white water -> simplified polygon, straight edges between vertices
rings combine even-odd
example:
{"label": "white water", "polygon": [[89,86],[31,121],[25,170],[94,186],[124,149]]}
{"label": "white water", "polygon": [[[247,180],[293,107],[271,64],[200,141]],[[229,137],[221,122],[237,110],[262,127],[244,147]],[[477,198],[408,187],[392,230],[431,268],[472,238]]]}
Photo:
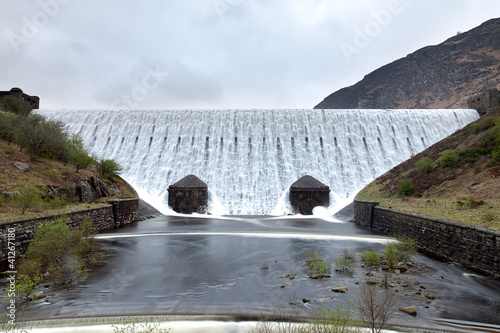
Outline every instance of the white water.
{"label": "white water", "polygon": [[158,110],[136,111],[106,110],[40,110],[39,114],[67,123],[69,132],[80,134],[91,153],[97,156],[116,160],[123,168],[123,177],[149,202],[165,214],[171,212],[168,207],[168,186],[190,174],[196,175],[209,185],[211,201],[210,213],[240,215],[281,214],[289,213],[286,191],[291,184],[304,175],[311,175],[331,188],[331,209],[352,198],[361,188],[386,171],[478,118],[475,110]]}

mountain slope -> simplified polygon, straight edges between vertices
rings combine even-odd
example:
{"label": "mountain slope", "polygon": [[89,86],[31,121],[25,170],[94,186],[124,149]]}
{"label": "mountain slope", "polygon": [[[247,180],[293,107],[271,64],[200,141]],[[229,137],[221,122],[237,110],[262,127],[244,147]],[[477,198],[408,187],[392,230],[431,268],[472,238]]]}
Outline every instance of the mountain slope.
{"label": "mountain slope", "polygon": [[467,98],[472,95],[482,93],[487,88],[500,86],[500,19],[492,19],[469,31],[453,37],[438,45],[425,47],[405,57],[382,67],[365,76],[361,81],[352,86],[344,88],[331,94],[315,107],[319,109],[364,108],[382,109],[413,108],[467,108]]}

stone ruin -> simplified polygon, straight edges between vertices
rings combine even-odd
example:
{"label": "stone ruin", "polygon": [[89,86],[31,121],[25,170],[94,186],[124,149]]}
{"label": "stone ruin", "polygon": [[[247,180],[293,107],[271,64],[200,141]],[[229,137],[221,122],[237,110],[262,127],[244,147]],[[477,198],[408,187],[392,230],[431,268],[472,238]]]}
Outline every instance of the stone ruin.
{"label": "stone ruin", "polygon": [[329,195],[330,190],[329,187],[311,176],[305,175],[291,185],[289,192],[289,197],[291,205],[295,214],[312,215],[313,208],[317,206],[328,206],[330,202]]}
{"label": "stone ruin", "polygon": [[189,175],[169,186],[168,191],[169,195],[168,200],[168,205],[176,212],[186,214],[198,213],[202,214],[207,212],[208,200],[208,185],[194,175]]}

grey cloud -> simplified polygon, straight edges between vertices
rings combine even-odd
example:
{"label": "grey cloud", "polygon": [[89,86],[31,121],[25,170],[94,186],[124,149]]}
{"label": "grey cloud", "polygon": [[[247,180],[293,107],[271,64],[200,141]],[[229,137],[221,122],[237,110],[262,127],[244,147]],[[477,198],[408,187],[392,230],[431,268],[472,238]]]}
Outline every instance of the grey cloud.
{"label": "grey cloud", "polygon": [[[281,107],[312,107],[333,91],[356,82],[369,72],[426,45],[439,43],[459,31],[469,30],[490,18],[500,6],[497,0],[420,1],[402,0],[373,1],[285,0],[192,0],[96,1],[45,0],[30,2],[0,0],[0,61],[4,64],[0,78],[0,89],[9,89],[13,86],[20,86],[28,93],[40,95],[42,107],[89,107],[107,108],[123,95],[135,93],[136,100],[132,104],[142,108],[212,108],[227,107],[250,108]],[[342,43],[354,44],[357,30],[369,27],[375,19],[373,14],[386,10],[396,1],[404,8],[392,16],[388,24],[380,24],[379,31],[375,29],[367,45],[362,45],[348,60],[341,48]],[[146,80],[148,66],[168,72],[160,81]],[[12,43],[12,36],[19,36],[17,45]]]}

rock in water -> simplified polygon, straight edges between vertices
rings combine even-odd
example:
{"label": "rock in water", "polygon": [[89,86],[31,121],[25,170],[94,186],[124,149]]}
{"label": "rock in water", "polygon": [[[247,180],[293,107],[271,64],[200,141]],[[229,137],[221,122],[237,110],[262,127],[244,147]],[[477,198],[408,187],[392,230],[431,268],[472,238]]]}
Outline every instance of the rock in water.
{"label": "rock in water", "polygon": [[405,313],[415,316],[417,315],[417,311],[415,307],[413,306],[409,306],[411,307],[403,307],[399,308],[399,310]]}
{"label": "rock in water", "polygon": [[206,213],[208,202],[208,185],[194,175],[188,175],[172,185],[169,186],[168,191],[169,195],[168,200],[168,204],[175,212],[186,214],[190,214],[194,212],[199,213]]}
{"label": "rock in water", "polygon": [[333,287],[330,289],[334,292],[341,293],[346,293],[348,292],[348,288],[344,287]]}
{"label": "rock in water", "polygon": [[313,208],[317,206],[329,206],[329,194],[330,190],[328,186],[322,183],[311,176],[307,175],[302,177],[290,186],[290,202],[293,208],[294,213],[305,215],[312,215]]}

